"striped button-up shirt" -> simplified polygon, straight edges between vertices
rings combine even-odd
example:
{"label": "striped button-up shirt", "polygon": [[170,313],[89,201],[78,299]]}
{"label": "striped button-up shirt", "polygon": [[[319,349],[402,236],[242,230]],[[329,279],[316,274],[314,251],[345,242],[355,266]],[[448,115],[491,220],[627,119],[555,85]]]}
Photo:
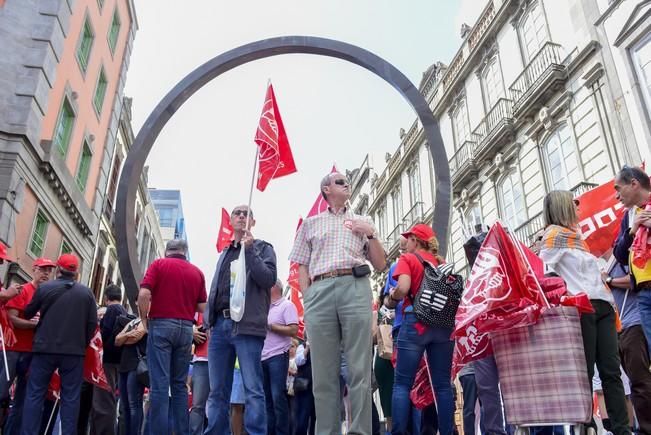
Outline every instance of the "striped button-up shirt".
{"label": "striped button-up shirt", "polygon": [[297,234],[289,260],[302,265],[307,265],[312,278],[319,275],[339,269],[348,269],[366,263],[368,251],[368,239],[366,235],[354,233],[351,228],[354,220],[364,220],[372,225],[370,218],[358,215],[347,209],[335,212],[328,209],[318,215],[307,218],[301,226]]}

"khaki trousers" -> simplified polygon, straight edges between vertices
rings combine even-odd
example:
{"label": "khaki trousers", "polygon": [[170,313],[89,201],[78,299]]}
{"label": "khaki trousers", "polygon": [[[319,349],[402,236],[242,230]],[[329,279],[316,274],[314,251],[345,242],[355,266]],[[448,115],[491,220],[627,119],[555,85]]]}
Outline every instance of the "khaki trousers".
{"label": "khaki trousers", "polygon": [[342,349],[346,360],[348,371],[348,385],[351,407],[351,419],[350,434],[370,435],[372,422],[371,400],[372,346],[371,326],[372,296],[369,279],[350,276],[343,276],[314,282],[304,294],[305,317],[311,356],[313,379],[313,389],[316,411],[316,434],[321,435],[339,435],[341,431],[340,410],[340,385],[339,381]]}

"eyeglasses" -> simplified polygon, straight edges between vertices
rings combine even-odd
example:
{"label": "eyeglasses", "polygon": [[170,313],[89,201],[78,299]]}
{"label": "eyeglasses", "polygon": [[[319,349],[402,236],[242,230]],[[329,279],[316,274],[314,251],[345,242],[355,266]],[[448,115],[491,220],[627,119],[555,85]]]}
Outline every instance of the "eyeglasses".
{"label": "eyeglasses", "polygon": [[234,210],[232,213],[233,216],[237,216],[241,215],[245,217],[249,216],[248,215],[248,210]]}
{"label": "eyeglasses", "polygon": [[349,184],[347,180],[343,179],[338,179],[334,181],[334,185],[335,184],[342,186],[348,186]]}

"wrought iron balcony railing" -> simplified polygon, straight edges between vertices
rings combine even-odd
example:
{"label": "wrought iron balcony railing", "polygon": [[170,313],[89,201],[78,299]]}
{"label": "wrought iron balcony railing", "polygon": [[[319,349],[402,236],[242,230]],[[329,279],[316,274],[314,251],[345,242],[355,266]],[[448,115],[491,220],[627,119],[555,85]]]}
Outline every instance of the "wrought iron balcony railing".
{"label": "wrought iron balcony railing", "polygon": [[544,76],[549,69],[558,69],[562,68],[560,53],[562,47],[557,43],[547,42],[531,60],[524,70],[513,83],[509,88],[514,105],[517,107],[528,93],[534,92],[538,81]]}
{"label": "wrought iron balcony railing", "polygon": [[465,164],[469,163],[472,158],[477,142],[472,140],[465,140],[461,145],[455,152],[449,161],[450,171],[451,175],[454,176],[456,172],[463,168]]}
{"label": "wrought iron balcony railing", "polygon": [[403,223],[399,223],[389,234],[386,238],[385,244],[385,248],[390,252],[394,246],[398,241],[405,228]]}
{"label": "wrought iron balcony railing", "polygon": [[404,228],[409,229],[413,224],[423,221],[423,216],[424,202],[416,202],[413,206],[405,215],[403,219]]}

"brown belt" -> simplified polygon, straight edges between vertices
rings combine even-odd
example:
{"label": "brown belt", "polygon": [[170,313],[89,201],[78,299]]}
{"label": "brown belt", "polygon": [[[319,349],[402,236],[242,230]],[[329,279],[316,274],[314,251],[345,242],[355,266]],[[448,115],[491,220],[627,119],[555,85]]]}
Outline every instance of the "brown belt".
{"label": "brown belt", "polygon": [[338,269],[333,271],[318,275],[315,276],[312,280],[313,282],[318,281],[325,279],[338,277],[352,275],[352,269]]}
{"label": "brown belt", "polygon": [[638,283],[637,282],[636,289],[640,290],[645,289],[651,289],[651,281],[644,281],[646,282]]}

